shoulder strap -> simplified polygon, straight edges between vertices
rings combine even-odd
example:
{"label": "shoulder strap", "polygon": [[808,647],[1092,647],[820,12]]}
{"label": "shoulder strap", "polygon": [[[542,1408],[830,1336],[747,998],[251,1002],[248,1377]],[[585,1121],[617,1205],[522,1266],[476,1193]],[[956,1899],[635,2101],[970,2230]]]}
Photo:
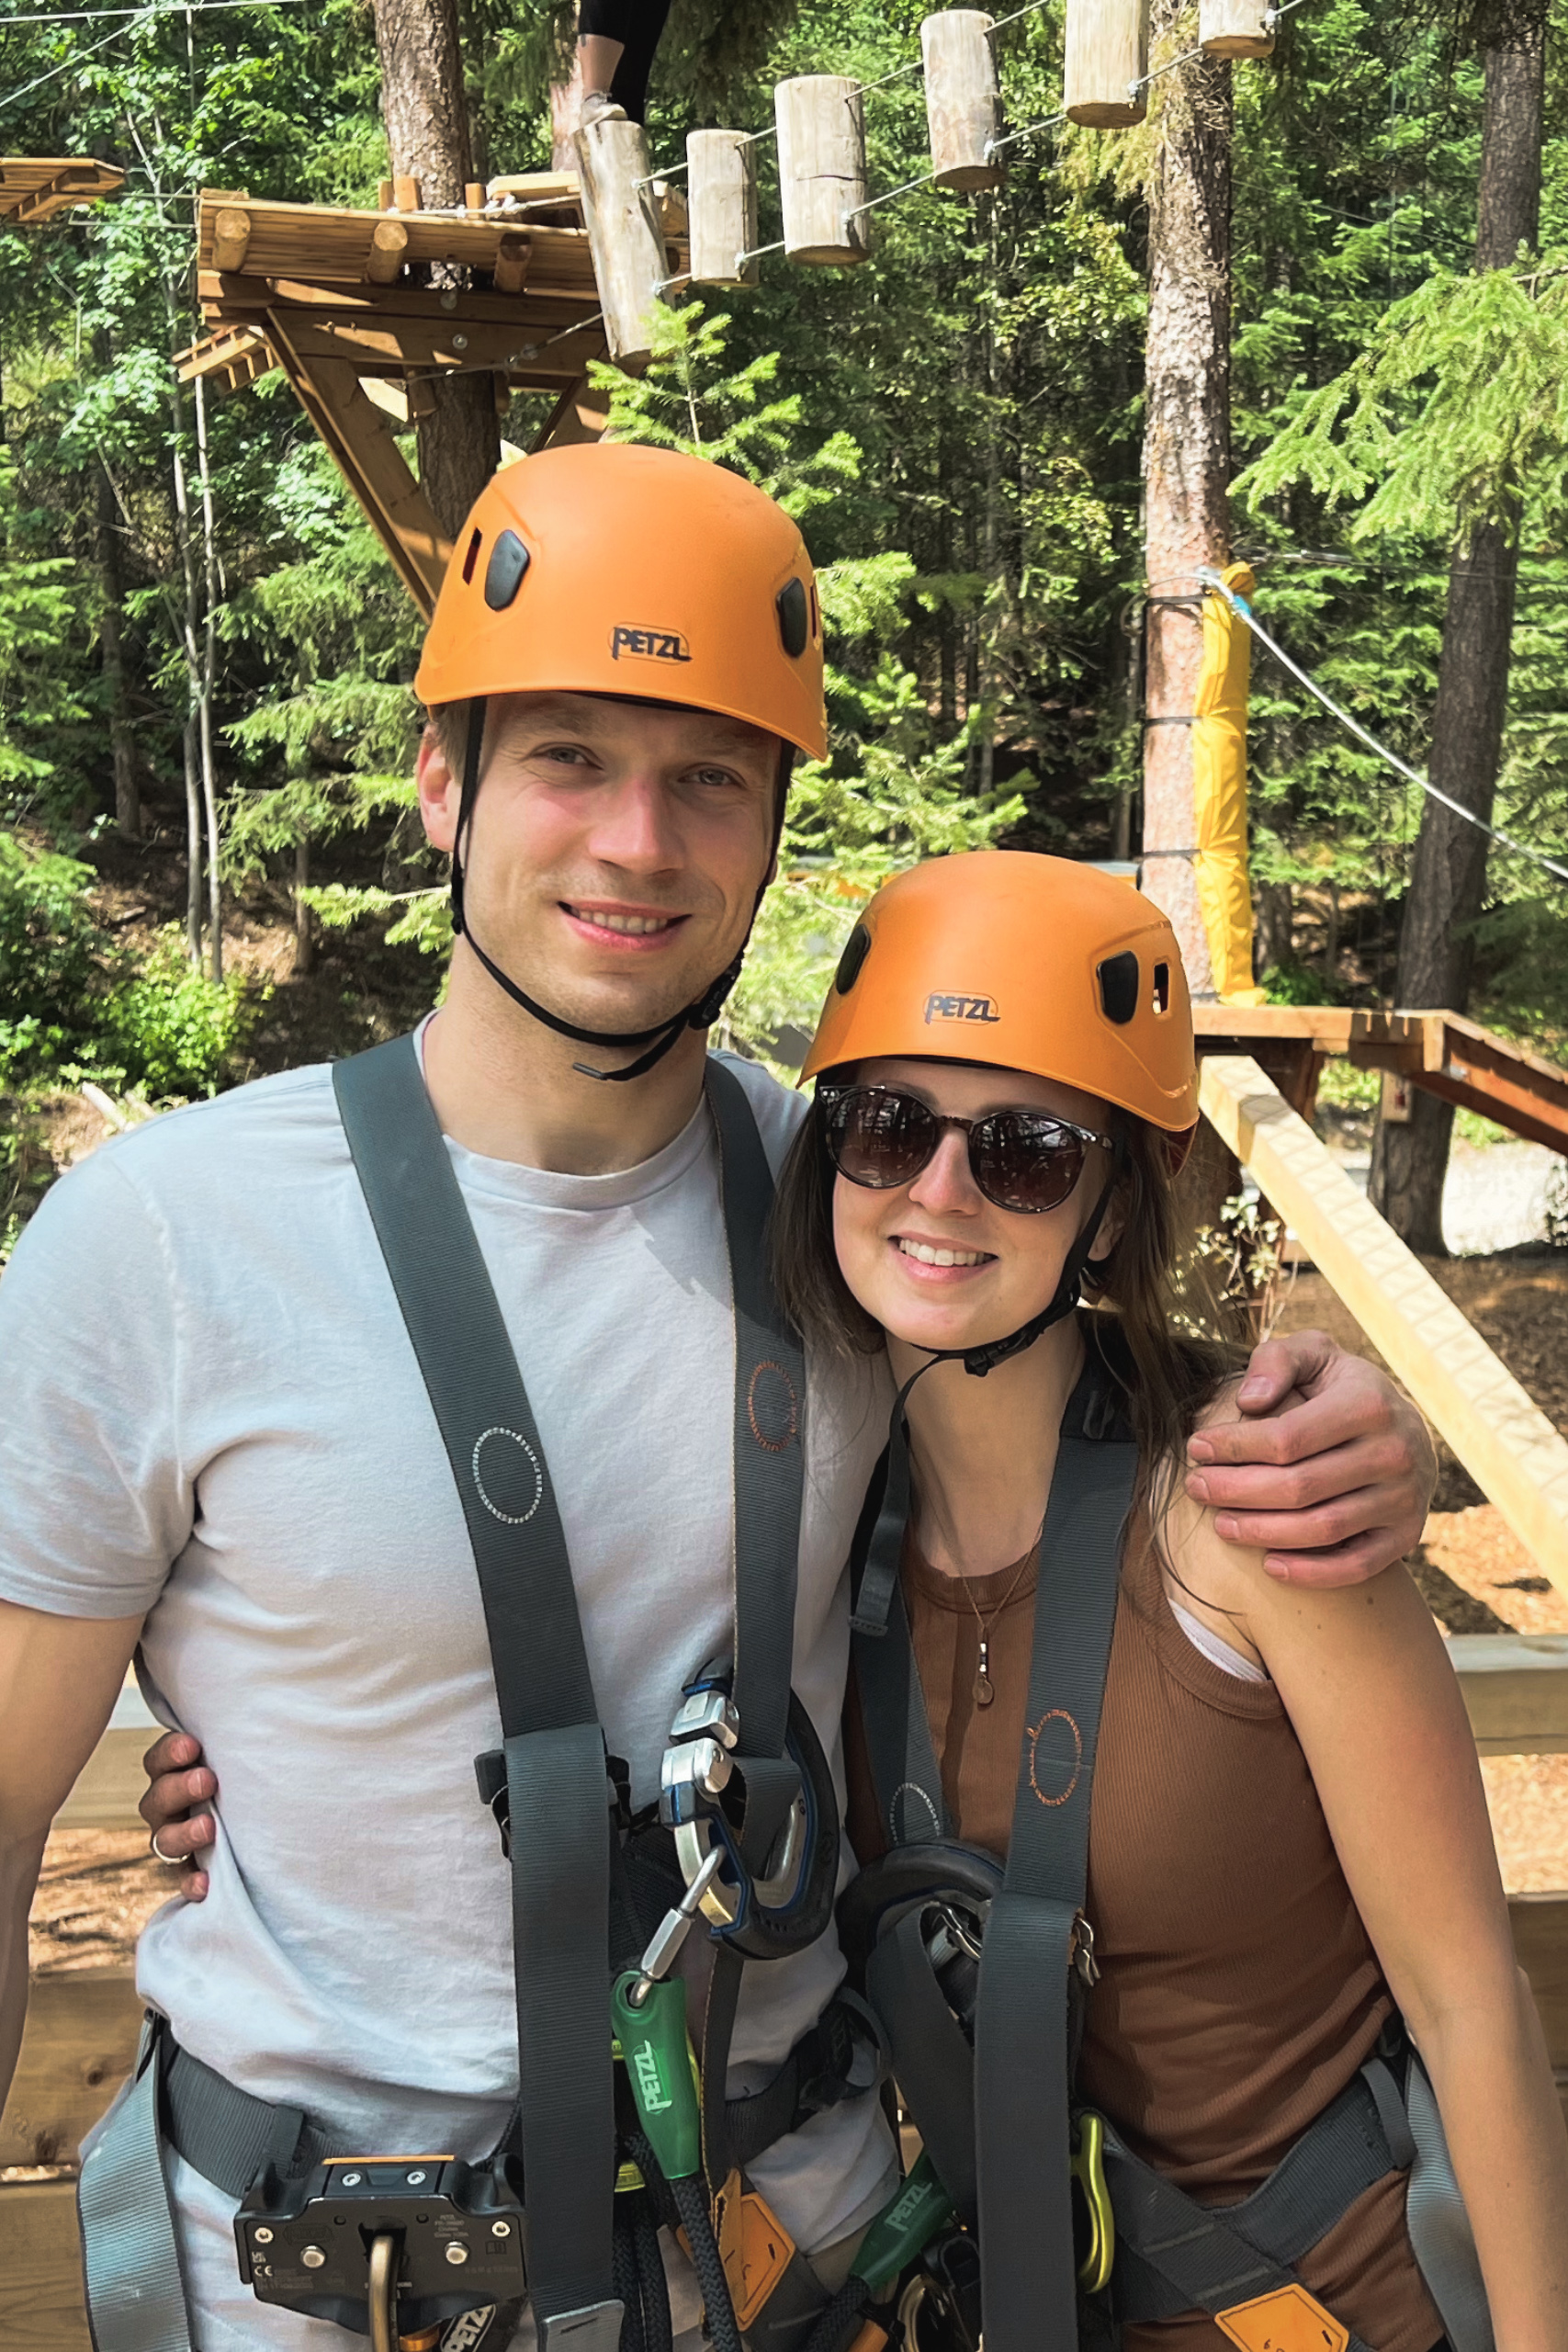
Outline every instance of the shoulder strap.
{"label": "shoulder strap", "polygon": [[[861,1699],[868,1761],[883,1831],[894,1846],[953,1836],[901,1589],[900,1566],[909,1501],[908,1431],[902,1415],[896,1414],[886,1453],[877,1471],[886,1480],[874,1521],[874,1486],[867,1499],[852,1566],[853,1667]],[[859,1541],[869,1520],[869,1540]]]}
{"label": "shoulder strap", "polygon": [[1068,2167],[1070,2075],[1068,1988],[1086,1886],[1093,1777],[1125,1528],[1137,1471],[1137,1452],[1093,1355],[1066,1415],[1043,1538],[1024,1737],[1006,1872],[984,1936],[976,2031],[976,2098],[985,2334],[988,2352],[1034,2352],[1041,2343],[1071,2346],[1077,2340],[1077,2279]]}
{"label": "shoulder strap", "polygon": [[480,1586],[502,1727],[510,1808],[523,2154],[529,2219],[531,2291],[543,2343],[570,2335],[584,2352],[616,2352],[622,2316],[611,2267],[615,2118],[604,1974],[608,1941],[611,1824],[605,1761],[566,1544],[543,1448],[497,1300],[410,1038],[401,1038],[336,1066],[333,1078],[355,1165],[428,1392],[461,1501]]}
{"label": "shoulder strap", "polygon": [[[565,1541],[544,1451],[509,1338],[410,1038],[405,1037],[337,1066],[333,1080],[350,1148],[445,1443],[475,1555],[501,1710],[511,1824],[524,2162],[530,2219],[532,2297],[545,2347],[570,2334],[583,2352],[615,2352],[621,2312],[612,2286],[611,2213],[615,2133],[609,2024],[604,1995],[613,1835],[604,1749]],[[762,1860],[795,1793],[797,1774],[785,1757],[804,1459],[805,1371],[800,1347],[780,1312],[768,1277],[765,1232],[773,1183],[742,1083],[710,1057],[705,1090],[718,1135],[735,1322],[733,1480],[738,1747],[748,1758],[748,1842]],[[716,2063],[716,2098],[723,2102],[728,2036]]]}

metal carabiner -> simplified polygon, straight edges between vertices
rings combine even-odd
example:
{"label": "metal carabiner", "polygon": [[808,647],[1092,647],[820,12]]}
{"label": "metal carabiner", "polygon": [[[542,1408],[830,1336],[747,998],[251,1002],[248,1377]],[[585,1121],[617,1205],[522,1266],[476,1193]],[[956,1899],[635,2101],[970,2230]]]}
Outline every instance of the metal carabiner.
{"label": "metal carabiner", "polygon": [[1089,2245],[1077,2270],[1079,2287],[1088,2294],[1099,2293],[1109,2284],[1114,2262],[1115,2244],[1114,2215],[1103,2165],[1104,2124],[1100,2115],[1086,2109],[1077,2116],[1076,2140],[1069,2159],[1069,2175],[1080,2187],[1089,2224]]}

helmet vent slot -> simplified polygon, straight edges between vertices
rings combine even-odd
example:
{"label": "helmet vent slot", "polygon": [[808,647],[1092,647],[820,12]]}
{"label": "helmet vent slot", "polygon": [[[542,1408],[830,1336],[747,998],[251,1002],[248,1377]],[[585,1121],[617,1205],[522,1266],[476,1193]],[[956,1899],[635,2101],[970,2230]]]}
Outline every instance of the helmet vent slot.
{"label": "helmet vent slot", "polygon": [[1137,1010],[1139,991],[1139,967],[1137,956],[1133,950],[1125,950],[1099,963],[1097,973],[1102,1008],[1106,1017],[1112,1024],[1123,1025],[1132,1021]]}
{"label": "helmet vent slot", "polygon": [[462,578],[465,585],[471,583],[483,537],[483,532],[477,528],[472,532],[463,564]]}
{"label": "helmet vent slot", "polygon": [[493,612],[506,610],[513,601],[531,561],[528,548],[517,535],[509,529],[500,534],[492,548],[485,575],[484,594],[486,604]]}
{"label": "helmet vent slot", "polygon": [[1154,969],[1154,994],[1156,1013],[1162,1015],[1168,1013],[1170,1007],[1170,976],[1168,963],[1162,961],[1156,964]]}
{"label": "helmet vent slot", "polygon": [[863,923],[857,923],[852,932],[840,958],[835,977],[835,989],[840,996],[847,995],[853,988],[868,955],[872,944],[870,932]]}
{"label": "helmet vent slot", "polygon": [[794,659],[803,654],[808,642],[809,622],[807,597],[804,583],[797,578],[791,578],[779,592],[775,601],[783,646],[787,655]]}

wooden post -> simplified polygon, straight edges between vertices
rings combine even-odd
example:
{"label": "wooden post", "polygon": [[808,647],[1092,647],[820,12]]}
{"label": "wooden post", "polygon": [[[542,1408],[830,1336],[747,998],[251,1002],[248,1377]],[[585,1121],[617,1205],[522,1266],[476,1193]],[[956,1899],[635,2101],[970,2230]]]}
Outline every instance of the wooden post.
{"label": "wooden post", "polygon": [[399,220],[378,220],[372,232],[370,251],[366,263],[366,274],[370,282],[380,285],[389,285],[398,281],[403,266],[409,240],[408,231]]}
{"label": "wooden post", "polygon": [[494,290],[514,296],[524,290],[531,245],[525,234],[513,231],[504,232],[499,242],[493,273]]}
{"label": "wooden post", "polygon": [[215,214],[212,256],[214,268],[221,272],[234,272],[243,269],[251,226],[249,214],[241,209],[224,207]]}
{"label": "wooden post", "polygon": [[1130,85],[1142,82],[1148,70],[1148,0],[1067,0],[1064,79],[1064,109],[1070,120],[1097,128],[1124,128],[1145,120],[1148,96],[1142,87],[1130,96]]}
{"label": "wooden post", "polygon": [[1268,0],[1200,0],[1200,45],[1207,54],[1234,58],[1258,58],[1271,55],[1276,44],[1276,35],[1269,20],[1272,11]]}
{"label": "wooden post", "polygon": [[785,81],[774,89],[784,246],[788,258],[798,263],[852,266],[866,258],[870,249],[869,217],[857,210],[866,203],[867,190],[863,96],[859,84],[846,75],[810,75]]}
{"label": "wooden post", "polygon": [[464,192],[464,207],[467,211],[477,214],[484,213],[487,194],[485,184],[481,182],[465,182]]}
{"label": "wooden post", "polygon": [[584,215],[602,304],[610,356],[627,374],[640,374],[651,355],[658,291],[667,273],[664,244],[654,209],[646,139],[642,126],[628,120],[598,120],[578,133],[577,147]]}
{"label": "wooden post", "polygon": [[695,130],[687,137],[687,195],[690,244],[689,272],[693,282],[723,286],[756,286],[760,277],[760,263],[754,258],[741,265],[738,256],[752,251],[758,243],[758,203],[754,142],[747,134],[717,129]]}
{"label": "wooden post", "polygon": [[953,8],[926,17],[920,27],[930,143],[937,185],[964,193],[998,186],[1002,169],[989,159],[989,144],[999,133],[999,90],[990,36],[994,18],[978,10]]}
{"label": "wooden post", "polygon": [[405,213],[422,209],[422,195],[420,180],[410,175],[397,175],[393,182],[394,203],[396,210]]}

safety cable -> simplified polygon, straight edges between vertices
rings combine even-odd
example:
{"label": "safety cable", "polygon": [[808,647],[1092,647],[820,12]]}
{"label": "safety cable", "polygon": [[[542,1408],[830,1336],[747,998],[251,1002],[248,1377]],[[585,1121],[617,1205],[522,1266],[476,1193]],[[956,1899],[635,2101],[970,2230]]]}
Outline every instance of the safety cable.
{"label": "safety cable", "polygon": [[53,25],[164,14],[191,15],[245,6],[278,6],[301,5],[301,0],[180,0],[177,6],[150,8],[146,5],[15,14],[0,11],[0,33],[14,25]]}
{"label": "safety cable", "polygon": [[1568,882],[1568,866],[1522,842],[1436,786],[1371,733],[1276,641],[1257,617],[1246,599],[1237,594],[1213,567],[1200,566],[1196,575],[1205,587],[1213,591],[1243,619],[1252,633],[1298,682],[1371,752],[1433,799],[1514,853],[1540,866],[1562,882]]}

